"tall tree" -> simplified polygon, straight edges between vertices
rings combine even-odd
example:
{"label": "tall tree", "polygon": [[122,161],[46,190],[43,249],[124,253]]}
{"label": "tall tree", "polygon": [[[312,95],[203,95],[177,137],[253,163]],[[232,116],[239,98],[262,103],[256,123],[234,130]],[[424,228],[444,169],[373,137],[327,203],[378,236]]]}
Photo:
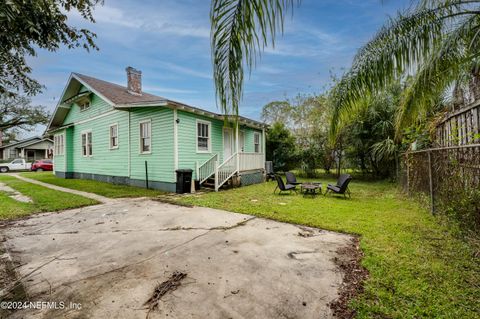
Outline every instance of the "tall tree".
{"label": "tall tree", "polygon": [[267,160],[272,161],[274,166],[274,171],[286,171],[296,167],[296,149],[295,138],[284,124],[280,122],[275,122],[268,131],[266,137],[266,156]]}
{"label": "tall tree", "polygon": [[284,20],[288,11],[293,9],[294,4],[301,2],[297,0],[212,0],[211,11],[211,38],[213,69],[217,98],[221,109],[224,113],[238,115],[238,109],[243,90],[244,70],[244,65],[251,71],[264,48],[270,43],[274,47],[276,34],[283,31]]}
{"label": "tall tree", "polygon": [[262,109],[261,118],[265,123],[272,124],[276,122],[280,122],[284,124],[288,127],[291,127],[292,124],[291,121],[292,120],[291,115],[293,108],[289,101],[274,101],[265,105]]}
{"label": "tall tree", "polygon": [[0,95],[0,131],[6,134],[8,130],[14,129],[15,131],[22,130],[33,130],[37,124],[47,124],[49,120],[50,115],[43,106],[31,106],[31,102],[29,98],[17,95],[15,96]]}
{"label": "tall tree", "polygon": [[43,86],[30,76],[32,69],[27,63],[26,56],[36,56],[36,48],[57,51],[61,45],[71,48],[82,47],[88,50],[97,48],[94,42],[95,34],[85,29],[81,29],[68,25],[67,13],[74,10],[78,11],[83,18],[91,22],[95,22],[92,13],[93,7],[104,0],[45,0],[39,1],[9,0],[0,2],[0,94],[14,95],[21,93],[32,95],[39,93]]}
{"label": "tall tree", "polygon": [[479,68],[480,41],[478,41],[480,22],[480,1],[474,0],[418,0],[415,6],[388,22],[369,43],[359,50],[350,69],[343,77],[334,89],[335,110],[332,120],[332,133],[335,133],[339,120],[358,108],[358,103],[363,97],[376,94],[407,75],[413,75],[413,78],[406,89],[400,105],[396,123],[397,135],[405,128],[430,112],[445,91]]}

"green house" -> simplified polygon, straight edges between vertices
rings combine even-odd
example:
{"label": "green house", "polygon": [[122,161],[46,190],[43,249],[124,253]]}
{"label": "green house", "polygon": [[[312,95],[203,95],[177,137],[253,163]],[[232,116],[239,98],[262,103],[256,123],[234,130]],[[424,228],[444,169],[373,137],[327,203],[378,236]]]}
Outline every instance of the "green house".
{"label": "green house", "polygon": [[217,190],[224,184],[244,185],[263,181],[265,162],[265,125],[257,121],[242,117],[235,121],[230,121],[223,115],[214,113],[161,97],[142,92],[141,85],[141,72],[128,66],[127,71],[127,87],[119,85],[76,73],[72,73],[64,90],[47,129],[48,134],[53,135],[54,145],[54,172],[58,177],[67,178],[93,179],[103,181],[145,187],[148,183],[148,187],[175,192],[177,169],[193,169],[193,179],[204,185],[208,183]]}

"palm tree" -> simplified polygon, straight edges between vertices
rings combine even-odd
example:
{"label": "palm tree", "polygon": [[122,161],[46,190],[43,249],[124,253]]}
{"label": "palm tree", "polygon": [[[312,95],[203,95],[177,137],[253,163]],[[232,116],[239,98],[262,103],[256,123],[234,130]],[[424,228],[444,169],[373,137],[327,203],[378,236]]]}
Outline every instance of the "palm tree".
{"label": "palm tree", "polygon": [[452,87],[461,85],[473,73],[478,74],[480,47],[480,1],[468,0],[418,0],[416,5],[392,19],[378,32],[374,38],[358,51],[351,68],[336,85],[332,93],[334,104],[331,132],[335,134],[342,119],[348,118],[359,107],[358,102],[367,96],[377,94],[396,81],[410,78],[400,103],[396,120],[397,135],[404,128],[433,111],[436,103]]}
{"label": "palm tree", "polygon": [[300,0],[213,0],[211,7],[211,41],[214,79],[217,97],[221,110],[226,114],[238,115],[238,108],[242,95],[244,75],[244,65],[251,72],[258,58],[265,47],[270,44],[274,47],[276,34],[283,31],[284,19],[288,11],[293,9],[295,2],[299,3]]}

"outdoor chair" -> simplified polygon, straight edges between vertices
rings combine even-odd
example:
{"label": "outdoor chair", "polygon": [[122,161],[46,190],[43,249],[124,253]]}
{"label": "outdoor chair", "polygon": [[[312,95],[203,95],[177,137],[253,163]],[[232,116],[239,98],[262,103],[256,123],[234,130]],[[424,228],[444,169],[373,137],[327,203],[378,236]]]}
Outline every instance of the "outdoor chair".
{"label": "outdoor chair", "polygon": [[338,179],[336,185],[334,185],[328,184],[325,194],[326,196],[329,192],[333,192],[337,194],[343,194],[345,198],[347,193],[350,198],[351,196],[350,191],[348,187],[349,184],[352,179],[351,175],[347,174],[341,174]]}
{"label": "outdoor chair", "polygon": [[296,192],[296,187],[295,185],[287,184],[285,185],[282,179],[279,175],[275,175],[275,180],[277,181],[277,185],[274,190],[274,195],[277,189],[279,189],[279,194],[282,194],[280,193],[288,191],[291,193],[292,190]]}
{"label": "outdoor chair", "polygon": [[291,172],[287,172],[285,173],[286,179],[287,184],[294,185],[298,185],[302,183],[297,181],[295,174]]}

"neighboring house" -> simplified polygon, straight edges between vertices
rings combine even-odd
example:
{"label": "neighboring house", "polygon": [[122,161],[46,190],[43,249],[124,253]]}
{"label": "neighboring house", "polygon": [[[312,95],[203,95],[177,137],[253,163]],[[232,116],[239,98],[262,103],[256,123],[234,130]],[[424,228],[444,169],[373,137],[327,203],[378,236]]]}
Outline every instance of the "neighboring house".
{"label": "neighboring house", "polygon": [[30,138],[0,146],[0,154],[2,160],[9,160],[17,158],[22,158],[29,162],[36,160],[48,158],[52,158],[53,154],[53,143],[52,139],[35,136]]}
{"label": "neighboring house", "polygon": [[222,115],[142,92],[141,87],[141,72],[129,67],[127,71],[128,86],[125,87],[73,72],[70,77],[47,129],[48,133],[54,135],[54,171],[57,176],[67,178],[84,178],[145,187],[148,169],[148,187],[171,191],[175,191],[177,169],[192,169],[194,179],[203,184],[213,179],[216,190],[225,183],[234,181],[243,185],[264,181],[265,145],[265,124],[242,117],[234,125]]}

